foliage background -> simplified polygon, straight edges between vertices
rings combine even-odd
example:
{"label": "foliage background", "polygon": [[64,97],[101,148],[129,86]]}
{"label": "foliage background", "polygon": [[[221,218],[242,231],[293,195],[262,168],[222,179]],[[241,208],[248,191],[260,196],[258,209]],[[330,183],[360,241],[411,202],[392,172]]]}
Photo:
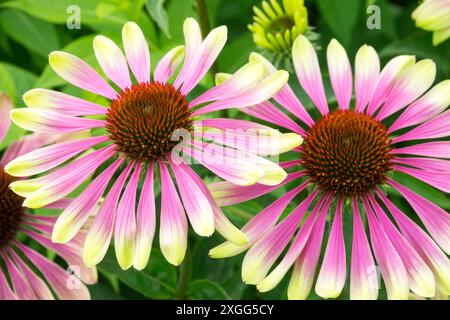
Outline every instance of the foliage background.
{"label": "foliage background", "polygon": [[[49,51],[60,50],[70,52],[84,59],[99,70],[92,48],[93,36],[103,34],[121,44],[121,29],[124,23],[130,20],[137,22],[144,31],[150,46],[152,67],[168,49],[183,43],[182,25],[186,17],[192,16],[198,18],[198,0],[0,0],[0,90],[9,94],[17,107],[25,107],[21,97],[25,91],[35,87],[52,88],[106,105],[105,100],[67,84],[49,68],[47,58]],[[98,284],[90,288],[93,299],[170,299],[174,298],[203,299],[286,299],[287,278],[271,292],[263,294],[257,292],[254,286],[245,286],[240,279],[240,267],[243,255],[228,259],[214,260],[208,258],[208,249],[221,242],[220,236],[214,235],[210,240],[190,235],[187,259],[180,268],[175,268],[166,262],[159,251],[156,236],[149,266],[142,272],[131,270],[124,272],[118,266],[112,250],[99,266],[100,277]],[[415,54],[417,59],[430,58],[436,62],[438,69],[437,81],[450,78],[450,41],[433,48],[430,33],[417,29],[411,19],[411,12],[419,3],[415,0],[306,0],[310,22],[321,35],[319,45],[324,49],[331,38],[337,38],[346,48],[351,61],[360,46],[365,43],[372,45],[379,53],[383,63],[393,56],[401,54]],[[252,21],[252,5],[260,5],[260,0],[205,0],[210,26],[227,25],[229,30],[228,41],[215,66],[215,71],[232,72],[246,62],[250,52],[256,50],[246,25]],[[286,189],[282,189],[258,200],[223,209],[240,227],[253,215],[270,203]],[[446,209],[450,210],[450,200],[448,196],[412,178],[398,175],[397,179]],[[367,8],[371,3],[381,7],[381,30],[370,30],[366,28]],[[75,4],[81,8],[81,30],[69,30],[66,25],[68,7]],[[332,106],[334,101],[328,78],[325,59],[325,49],[319,53],[326,90]],[[8,144],[20,138],[26,132],[14,126],[0,147],[0,152]],[[351,216],[346,214],[345,233],[348,257],[350,252],[351,238]],[[290,81],[307,108],[312,108],[311,103],[296,83],[295,76]],[[213,79],[211,74],[202,81],[203,89],[211,85]],[[398,204],[405,210],[411,212],[410,207],[393,194]],[[348,299],[348,285],[339,299]],[[229,116],[244,116],[232,110]],[[200,172],[209,181],[208,172]],[[312,293],[310,299],[318,299]]]}

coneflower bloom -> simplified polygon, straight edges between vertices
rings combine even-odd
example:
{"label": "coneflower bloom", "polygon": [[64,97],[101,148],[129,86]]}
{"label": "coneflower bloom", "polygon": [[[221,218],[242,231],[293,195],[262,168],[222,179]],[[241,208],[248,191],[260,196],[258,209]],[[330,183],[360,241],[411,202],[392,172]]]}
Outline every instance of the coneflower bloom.
{"label": "coneflower bloom", "polygon": [[[275,185],[285,178],[286,172],[274,163],[251,152],[244,158],[239,154],[217,144],[198,140],[204,128],[212,128],[216,131],[262,127],[247,121],[205,117],[206,113],[233,107],[243,107],[264,101],[280,90],[288,80],[286,71],[279,71],[267,76],[261,63],[251,63],[242,67],[234,78],[205,92],[194,99],[187,96],[203,77],[214,62],[226,42],[227,30],[224,26],[213,29],[203,41],[197,21],[189,17],[184,24],[186,47],[180,46],[169,51],[160,61],[154,70],[154,77],[150,80],[150,53],[142,31],[135,23],[129,22],[123,27],[122,36],[125,55],[115,43],[102,35],[94,38],[94,52],[103,71],[118,87],[118,92],[85,62],[70,54],[62,52],[52,52],[49,57],[50,64],[56,73],[72,84],[111,100],[108,108],[62,93],[41,89],[35,89],[25,93],[24,100],[29,108],[14,110],[11,115],[16,124],[31,131],[62,132],[96,128],[97,136],[52,145],[20,157],[6,166],[6,171],[15,176],[46,174],[33,179],[17,181],[10,186],[17,193],[25,197],[24,206],[32,208],[41,207],[65,197],[104,165],[102,170],[60,216],[53,230],[52,238],[55,243],[66,243],[75,236],[88,217],[96,212],[99,201],[104,198],[84,243],[84,260],[87,266],[94,266],[103,259],[112,238],[114,239],[116,256],[121,267],[141,269],[147,265],[155,232],[155,173],[160,172],[161,199],[159,243],[163,254],[170,263],[178,265],[183,261],[187,245],[188,219],[195,232],[202,236],[209,236],[216,230],[237,245],[247,242],[246,236],[230,222],[217,206],[200,178],[186,162],[172,156],[181,151],[217,175],[236,184],[247,185],[259,182]],[[296,147],[301,143],[301,137],[295,134],[277,134],[272,130],[266,130],[267,134],[278,136],[281,147],[272,153]],[[168,82],[184,58],[184,63],[172,84]],[[211,152],[222,157],[221,161],[209,161],[208,156]],[[97,150],[80,158],[74,158],[91,147]],[[129,67],[133,73],[134,81],[129,72]]]}
{"label": "coneflower bloom", "polygon": [[[55,216],[39,216],[31,213],[21,205],[24,199],[10,190],[9,185],[15,179],[4,171],[5,164],[13,158],[37,148],[48,142],[48,137],[41,134],[32,134],[24,137],[7,148],[0,159],[0,300],[29,299],[89,299],[90,295],[86,285],[95,283],[97,276],[95,268],[87,269],[83,266],[82,255],[82,241],[85,234],[81,233],[72,241],[64,245],[51,243],[51,229],[56,220]],[[0,142],[3,140],[10,126],[9,112],[12,108],[11,100],[5,94],[0,94]],[[37,244],[58,254],[73,270],[69,272],[36,250]]]}
{"label": "coneflower bloom", "polygon": [[433,31],[433,44],[437,45],[447,40],[450,36],[450,0],[425,0],[412,12],[412,18],[415,22],[417,27],[429,31]]}
{"label": "coneflower bloom", "polygon": [[[210,188],[219,205],[226,206],[258,197],[291,182],[296,185],[264,210],[251,219],[243,229],[249,237],[249,242],[242,247],[228,242],[212,249],[210,255],[215,258],[232,256],[247,250],[243,263],[242,276],[245,283],[254,284],[263,292],[270,290],[278,284],[290,268],[294,267],[287,294],[290,299],[304,299],[309,295],[318,269],[315,291],[321,297],[334,298],[340,295],[344,287],[349,267],[350,299],[377,299],[378,293],[377,269],[381,273],[389,299],[407,299],[409,291],[424,297],[432,297],[438,293],[447,295],[450,291],[450,264],[446,255],[450,252],[450,218],[445,210],[395,180],[392,173],[398,171],[423,181],[446,193],[450,191],[450,152],[450,142],[437,140],[450,135],[450,111],[445,111],[450,101],[450,81],[446,80],[437,84],[426,93],[434,81],[436,68],[432,60],[422,60],[416,63],[414,56],[398,56],[389,61],[380,73],[379,57],[372,47],[365,45],[360,48],[355,59],[355,103],[351,103],[353,79],[350,63],[344,48],[334,39],[327,48],[328,71],[338,106],[337,110],[329,110],[317,57],[310,41],[300,35],[293,45],[293,61],[300,85],[317,108],[317,118],[308,113],[288,85],[273,98],[300,121],[294,121],[275,104],[268,102],[242,110],[251,115],[302,135],[305,140],[302,146],[295,149],[299,159],[280,163],[283,168],[292,170],[281,185],[268,187],[258,184],[248,187],[234,186],[227,182],[213,183]],[[392,202],[385,192],[396,190],[418,215],[428,233]],[[353,219],[353,233],[351,253],[346,252],[343,229],[343,217],[350,214]],[[296,203],[295,197],[305,190],[310,192],[285,218],[279,219],[289,203]],[[321,267],[318,268],[327,220],[331,225]],[[253,55],[250,60],[264,60],[261,56]],[[266,59],[267,70],[274,69]],[[351,264],[347,267],[347,256],[351,257]]]}
{"label": "coneflower bloom", "polygon": [[253,6],[253,10],[255,14],[253,18],[254,22],[248,25],[248,29],[252,32],[254,43],[261,49],[261,53],[272,61],[276,67],[281,66],[289,70],[293,70],[291,62],[291,56],[292,46],[294,41],[298,35],[304,35],[311,41],[317,40],[320,37],[308,23],[308,12],[303,0],[285,0],[281,1],[275,0],[261,1],[261,7]]}

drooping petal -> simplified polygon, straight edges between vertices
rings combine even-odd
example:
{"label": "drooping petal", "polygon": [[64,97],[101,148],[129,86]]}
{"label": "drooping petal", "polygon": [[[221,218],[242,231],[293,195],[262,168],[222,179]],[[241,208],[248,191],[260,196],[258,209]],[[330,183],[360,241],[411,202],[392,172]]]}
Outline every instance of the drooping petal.
{"label": "drooping petal", "polygon": [[121,173],[106,196],[104,201],[95,217],[87,235],[85,241],[83,255],[83,261],[88,268],[96,265],[102,260],[106,253],[112,237],[116,216],[117,208],[121,193],[124,187],[126,181],[131,172],[133,166],[127,166]]}
{"label": "drooping petal", "polygon": [[10,116],[10,112],[13,108],[12,102],[10,98],[5,94],[1,93],[0,96],[0,141],[1,143],[9,130],[11,123]]}
{"label": "drooping petal", "polygon": [[352,95],[352,72],[349,60],[346,51],[338,41],[332,38],[327,48],[327,58],[330,80],[340,109],[348,109]]}
{"label": "drooping petal", "polygon": [[378,296],[378,289],[379,291],[377,270],[363,226],[361,219],[357,200],[353,197],[353,237],[351,263],[350,280],[350,299],[355,300],[376,300]]}
{"label": "drooping petal", "polygon": [[432,272],[416,251],[400,233],[386,215],[381,207],[376,201],[373,195],[369,194],[369,199],[381,225],[401,259],[405,267],[408,274],[408,282],[410,290],[423,297],[433,297],[435,294],[435,280]]}
{"label": "drooping petal", "polygon": [[129,72],[127,62],[124,55],[119,47],[110,39],[104,36],[99,35],[95,37],[93,42],[94,52],[96,56],[98,62],[105,74],[110,79],[116,84],[123,90],[131,87],[131,81]]}
{"label": "drooping petal", "polygon": [[14,300],[18,299],[18,298],[13,291],[10,286],[8,282],[5,277],[3,270],[0,270],[0,299],[3,300]]}
{"label": "drooping petal", "polygon": [[123,26],[122,33],[122,39],[127,60],[130,67],[136,79],[139,83],[148,82],[150,81],[150,54],[147,42],[144,35],[142,31],[136,23],[132,22],[128,22]]}
{"label": "drooping petal", "polygon": [[186,216],[182,204],[167,167],[161,159],[159,163],[161,178],[161,206],[160,229],[159,237],[161,250],[167,261],[176,266],[180,265],[184,258],[187,247],[187,234],[188,228]]}
{"label": "drooping petal", "polygon": [[182,61],[183,60],[185,51],[184,46],[177,46],[169,51],[165,56],[163,56],[155,68],[154,73],[154,80],[161,83],[166,83],[172,76]]}
{"label": "drooping petal", "polygon": [[46,133],[50,133],[73,132],[105,126],[105,121],[103,120],[75,117],[58,113],[51,111],[46,111],[34,108],[22,108],[18,109],[11,110],[11,120],[18,126],[30,131]]}
{"label": "drooping petal", "polygon": [[154,176],[153,163],[149,163],[146,176],[141,191],[137,212],[136,249],[133,265],[136,270],[141,270],[145,268],[149,260],[156,226],[154,184]]}
{"label": "drooping petal", "polygon": [[17,244],[22,251],[26,256],[39,270],[44,276],[53,290],[54,290],[59,299],[66,300],[90,300],[90,293],[86,286],[81,282],[79,278],[74,275],[71,275],[56,264],[35,251],[21,244]]}
{"label": "drooping petal", "polygon": [[136,234],[136,215],[135,217],[136,209],[135,207],[136,203],[136,195],[139,181],[139,177],[141,170],[141,163],[136,164],[132,162],[128,166],[133,166],[134,170],[127,185],[124,190],[122,197],[118,206],[117,211],[114,232],[114,244],[116,256],[120,267],[124,270],[126,270],[132,266],[135,256]]}
{"label": "drooping petal", "polygon": [[391,179],[387,182],[402,194],[402,195],[408,202],[420,218],[433,238],[446,253],[450,255],[450,217],[447,212],[435,204],[396,182]]}
{"label": "drooping petal", "polygon": [[403,134],[392,139],[392,143],[397,143],[410,140],[429,139],[445,137],[450,136],[450,126],[448,125],[450,122],[450,110],[447,111],[424,123],[415,128],[410,130]]}
{"label": "drooping petal", "polygon": [[373,94],[376,87],[380,71],[380,63],[378,55],[374,48],[364,44],[358,51],[355,58],[355,85],[356,105],[355,110],[359,112],[364,111]]}
{"label": "drooping petal", "polygon": [[87,219],[97,211],[99,202],[113,175],[124,160],[120,159],[117,160],[92,181],[86,189],[76,198],[69,205],[62,213],[59,217],[54,226],[52,236],[52,241],[58,243],[66,243],[71,240],[76,235],[87,220]]}
{"label": "drooping petal", "polygon": [[365,209],[369,227],[371,240],[373,251],[386,287],[388,299],[393,300],[406,300],[408,297],[409,289],[407,272],[403,263],[400,257],[379,222],[376,218],[367,200],[363,199]]}
{"label": "drooping petal", "polygon": [[321,268],[316,283],[315,290],[318,295],[324,298],[335,298],[339,296],[345,284],[346,274],[346,254],[344,241],[342,221],[343,207],[343,200],[339,199],[325,253]]}
{"label": "drooping petal", "polygon": [[211,236],[214,231],[214,214],[208,199],[196,182],[191,179],[191,174],[196,174],[192,171],[190,176],[186,171],[191,171],[192,169],[187,165],[183,163],[181,164],[177,164],[170,160],[171,167],[176,179],[179,193],[183,202],[186,213],[193,228],[196,233],[202,236]]}
{"label": "drooping petal", "polygon": [[279,264],[257,286],[259,291],[264,292],[271,290],[282,280],[284,276],[297,259],[307,244],[313,230],[318,213],[325,201],[327,197],[324,193],[319,200],[310,214],[304,221],[299,230],[286,254]]}
{"label": "drooping petal", "polygon": [[298,79],[302,87],[308,95],[322,115],[328,114],[328,106],[324,89],[319,65],[317,56],[315,50],[309,40],[304,35],[299,35],[297,39],[294,42],[292,52],[292,56],[294,65]]}
{"label": "drooping petal", "polygon": [[439,290],[439,284],[441,284],[446,294],[450,294],[450,275],[448,271],[450,268],[450,261],[446,255],[436,244],[429,235],[422,230],[419,226],[401,211],[381,192],[377,191],[378,196],[387,207],[397,223],[402,233],[409,242],[422,257],[433,271],[438,281],[437,289]]}
{"label": "drooping petal", "polygon": [[30,152],[15,159],[6,165],[5,170],[10,174],[17,177],[26,177],[42,173],[54,168],[75,156],[98,144],[109,140],[109,138],[105,136],[98,136],[89,138],[59,143]]}
{"label": "drooping petal", "polygon": [[26,105],[30,108],[42,109],[43,110],[50,111],[71,116],[96,115],[105,115],[109,109],[89,101],[72,96],[61,92],[45,89],[32,89],[23,94],[23,99]]}
{"label": "drooping petal", "polygon": [[389,131],[392,132],[410,126],[416,125],[431,119],[438,115],[446,109],[450,103],[450,95],[448,94],[450,90],[450,80],[445,80],[436,85],[422,97],[410,105],[395,121],[389,128]]}
{"label": "drooping petal", "polygon": [[313,192],[282,221],[277,226],[267,233],[253,246],[250,249],[245,256],[242,265],[242,278],[245,283],[250,284],[258,284],[264,279],[275,261],[281,254],[291,239],[301,220],[312,202],[316,196],[318,192]]}
{"label": "drooping petal", "polygon": [[13,289],[17,296],[18,300],[37,300],[37,297],[33,289],[23,273],[11,259],[6,252],[0,252],[7,270]]}
{"label": "drooping petal", "polygon": [[289,283],[288,292],[288,298],[291,300],[303,300],[307,298],[312,288],[317,265],[319,260],[322,246],[323,237],[327,215],[332,199],[333,198],[329,196],[323,207],[321,209],[312,231],[310,238],[304,249],[301,253],[294,265],[294,269]]}
{"label": "drooping petal", "polygon": [[61,77],[70,83],[80,88],[103,96],[111,100],[115,99],[117,92],[87,63],[81,59],[66,52],[54,51],[49,54],[49,63],[53,70]]}
{"label": "drooping petal", "polygon": [[213,248],[209,252],[209,256],[213,258],[218,258],[231,257],[247,250],[267,232],[272,229],[273,229],[279,218],[288,205],[298,193],[305,189],[310,182],[306,182],[286,193],[266,208],[253,217],[241,230],[248,236],[249,240],[248,243],[244,245],[237,245],[227,241]]}

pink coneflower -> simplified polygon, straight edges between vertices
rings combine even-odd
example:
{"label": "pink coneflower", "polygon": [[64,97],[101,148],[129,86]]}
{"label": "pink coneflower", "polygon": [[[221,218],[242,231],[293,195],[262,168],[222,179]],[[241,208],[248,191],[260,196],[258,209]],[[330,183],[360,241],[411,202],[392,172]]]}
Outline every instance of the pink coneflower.
{"label": "pink coneflower", "polygon": [[[331,112],[327,103],[316,53],[308,40],[301,35],[295,42],[293,49],[293,60],[300,85],[315,105],[319,114],[316,121],[306,110],[287,85],[273,98],[300,121],[300,125],[269,101],[242,111],[302,135],[305,139],[304,145],[296,149],[299,159],[279,164],[284,168],[293,170],[281,185],[269,187],[258,184],[244,188],[225,182],[212,184],[210,189],[220,205],[229,205],[258,197],[292,181],[297,185],[256,216],[242,229],[249,237],[248,245],[238,246],[227,242],[211,250],[211,257],[232,256],[249,249],[243,261],[242,276],[245,283],[256,284],[260,291],[268,291],[277,285],[292,266],[293,270],[288,290],[289,299],[306,299],[313,285],[324,239],[326,220],[331,224],[325,251],[315,285],[316,294],[325,298],[334,298],[340,295],[346,283],[347,271],[347,255],[351,255],[350,272],[350,299],[376,299],[378,295],[377,271],[380,271],[390,299],[406,299],[410,290],[419,296],[432,297],[438,293],[447,295],[450,291],[450,265],[446,254],[450,252],[450,219],[447,212],[395,180],[391,173],[396,171],[408,174],[445,192],[450,190],[450,161],[450,142],[435,140],[450,135],[450,111],[445,111],[450,101],[450,80],[442,81],[425,94],[435,79],[435,64],[430,60],[415,61],[414,56],[398,56],[389,61],[381,72],[378,55],[372,47],[365,45],[360,48],[355,58],[355,105],[351,104],[353,82],[350,62],[344,49],[335,39],[330,42],[327,53],[329,75],[339,108]],[[386,189],[398,192],[414,210],[429,234],[396,206],[385,193]],[[343,215],[353,216],[353,241],[351,253],[346,253],[343,230]],[[283,219],[279,221],[284,209],[306,188],[310,194]],[[286,253],[276,267],[272,268],[285,249]],[[251,60],[265,61],[261,56],[253,55]],[[267,70],[272,70],[270,63],[265,59]]]}
{"label": "pink coneflower", "polygon": [[[94,266],[102,260],[113,236],[118,261],[123,270],[133,266],[138,270],[147,266],[155,230],[155,173],[159,172],[161,184],[161,207],[159,241],[162,252],[170,263],[178,265],[183,261],[187,245],[187,217],[196,234],[209,237],[216,228],[226,239],[238,244],[246,243],[247,237],[231,224],[216,205],[203,182],[190,166],[171,155],[180,149],[218,176],[236,184],[247,185],[259,182],[277,185],[287,174],[278,165],[252,153],[245,159],[227,152],[229,148],[193,139],[202,133],[195,128],[212,128],[218,131],[234,129],[257,129],[262,127],[247,121],[204,117],[205,113],[237,106],[244,107],[265,101],[282,88],[287,81],[288,74],[281,70],[268,76],[260,63],[250,63],[242,67],[232,79],[209,90],[192,100],[188,96],[215,61],[226,41],[228,31],[224,26],[213,29],[203,41],[197,21],[189,17],[184,24],[186,49],[182,46],[170,50],[160,61],[154,71],[153,81],[150,77],[150,53],[141,29],[133,21],[124,25],[122,33],[125,56],[114,42],[103,36],[97,36],[94,41],[95,55],[104,72],[119,88],[119,93],[85,62],[65,52],[52,52],[49,58],[51,67],[64,79],[81,88],[111,100],[108,108],[72,96],[49,90],[35,89],[25,93],[24,100],[29,108],[14,110],[11,117],[16,124],[31,131],[66,132],[95,128],[100,135],[53,145],[20,157],[6,166],[6,171],[15,176],[34,175],[50,172],[45,176],[13,183],[11,187],[17,193],[25,197],[24,205],[32,208],[41,207],[65,197],[104,165],[101,171],[66,209],[56,223],[52,238],[54,242],[65,243],[73,238],[90,215],[96,214],[84,246],[84,260],[87,266]],[[279,134],[280,152],[299,146],[302,138],[295,134]],[[223,161],[209,161],[203,150],[222,155]],[[184,59],[184,63],[172,85],[168,82]],[[74,158],[86,150],[95,147],[95,151],[80,158]],[[183,132],[192,133],[193,138],[183,136]],[[96,213],[97,205],[103,197],[104,201]],[[134,81],[128,71],[133,71]],[[183,143],[179,144],[179,135]]]}
{"label": "pink coneflower", "polygon": [[[85,233],[81,232],[76,238],[66,245],[56,244],[51,243],[51,229],[56,220],[55,216],[39,216],[29,213],[22,205],[24,199],[13,192],[7,187],[15,179],[4,171],[5,164],[14,158],[39,147],[48,142],[48,138],[40,134],[26,136],[9,146],[4,152],[0,162],[0,300],[23,299],[52,299],[56,297],[60,299],[90,299],[90,294],[85,284],[95,284],[97,275],[95,268],[87,269],[83,266],[82,257],[82,241]],[[12,108],[11,100],[5,94],[0,94],[0,142],[3,140],[10,126],[9,113]],[[71,274],[36,250],[36,243],[45,248],[52,250],[65,260],[75,274]]]}

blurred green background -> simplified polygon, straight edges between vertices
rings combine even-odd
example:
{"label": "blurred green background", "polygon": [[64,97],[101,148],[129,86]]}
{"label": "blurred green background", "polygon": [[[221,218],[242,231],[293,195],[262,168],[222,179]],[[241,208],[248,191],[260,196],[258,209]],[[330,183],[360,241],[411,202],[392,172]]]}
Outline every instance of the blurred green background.
{"label": "blurred green background", "polygon": [[[213,70],[219,72],[233,72],[247,61],[249,52],[258,51],[246,26],[252,22],[252,6],[261,4],[258,0],[51,0],[0,0],[0,90],[9,94],[17,107],[23,107],[22,95],[27,90],[37,87],[55,89],[106,105],[106,100],[69,85],[48,67],[48,53],[54,50],[63,50],[76,55],[100,70],[92,48],[93,37],[98,34],[106,35],[117,43],[121,44],[121,28],[125,22],[132,20],[138,23],[143,30],[150,46],[153,68],[161,56],[171,48],[183,43],[182,25],[186,17],[199,17],[199,10],[202,4],[206,5],[207,15],[202,15],[204,24],[206,16],[211,27],[227,24],[229,32],[228,41]],[[159,251],[156,237],[149,265],[144,271],[120,271],[113,252],[109,252],[104,261],[99,265],[100,279],[98,284],[90,288],[93,299],[175,299],[285,299],[288,277],[272,291],[264,294],[258,293],[254,286],[245,286],[241,281],[240,270],[243,254],[232,259],[214,260],[208,258],[208,250],[221,242],[220,236],[214,235],[210,240],[190,235],[187,259],[179,269],[166,262]],[[450,78],[450,40],[434,48],[431,33],[417,29],[411,19],[411,13],[418,4],[417,0],[305,0],[309,15],[309,22],[321,36],[317,44],[325,49],[331,38],[336,38],[344,45],[352,62],[358,48],[365,43],[372,45],[379,53],[383,63],[392,57],[401,54],[414,54],[418,59],[431,58],[437,63],[437,81]],[[276,192],[261,199],[223,209],[239,227],[286,190],[285,186]],[[412,178],[400,175],[395,178],[447,210],[450,210],[450,200],[448,196]],[[381,30],[369,30],[366,26],[367,6],[377,4],[381,10]],[[79,6],[81,20],[80,29],[69,29],[65,23],[73,12],[67,9],[73,5]],[[332,105],[334,100],[328,79],[325,57],[326,50],[320,50],[319,55],[327,93]],[[13,126],[7,138],[0,146],[0,152],[9,143],[18,139],[25,131]],[[290,81],[306,107],[311,109],[312,105],[296,83],[295,77],[291,76]],[[347,245],[351,245],[351,216],[345,225],[345,234]],[[202,83],[198,90],[203,90],[213,83],[211,73]],[[394,198],[401,208],[411,213],[411,209],[394,193]],[[339,299],[348,299],[348,284]],[[230,116],[246,117],[236,111],[230,111]],[[208,172],[202,171],[202,176],[208,176]],[[310,299],[318,299],[312,293]]]}

